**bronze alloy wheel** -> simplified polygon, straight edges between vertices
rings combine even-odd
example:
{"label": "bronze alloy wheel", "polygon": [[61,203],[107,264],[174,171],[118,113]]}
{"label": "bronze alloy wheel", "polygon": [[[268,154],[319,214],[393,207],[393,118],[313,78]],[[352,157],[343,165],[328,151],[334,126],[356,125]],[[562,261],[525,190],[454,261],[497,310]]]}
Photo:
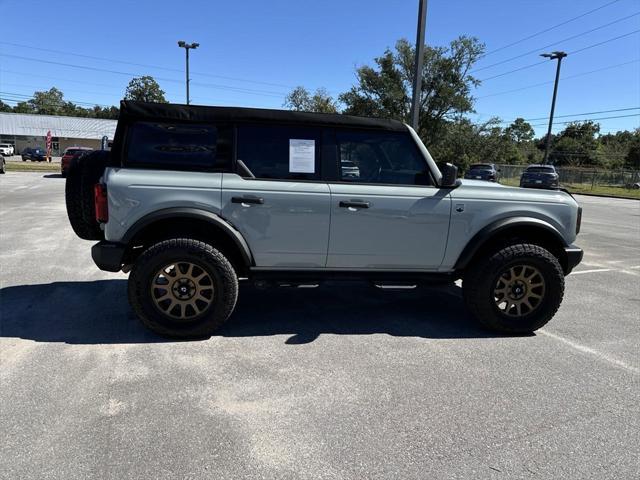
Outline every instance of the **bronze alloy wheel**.
{"label": "bronze alloy wheel", "polygon": [[152,280],[151,289],[151,295],[155,305],[160,311],[174,319],[183,321],[193,319],[206,311],[214,301],[215,294],[212,278],[204,269],[193,263],[187,262],[176,262],[165,266],[158,271]]}
{"label": "bronze alloy wheel", "polygon": [[494,301],[496,306],[501,313],[511,317],[521,317],[527,315],[537,309],[541,304],[545,294],[545,281],[542,275],[538,269],[530,265],[516,265],[510,267],[499,276],[494,289]]}

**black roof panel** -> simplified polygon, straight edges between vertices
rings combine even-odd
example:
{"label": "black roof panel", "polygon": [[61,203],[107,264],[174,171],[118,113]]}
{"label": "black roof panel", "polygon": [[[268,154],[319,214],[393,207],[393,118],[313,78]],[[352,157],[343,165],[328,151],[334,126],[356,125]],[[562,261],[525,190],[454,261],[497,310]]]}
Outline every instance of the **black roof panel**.
{"label": "black roof panel", "polygon": [[395,131],[406,131],[407,127],[401,122],[394,120],[352,116],[348,115],[316,113],[269,109],[235,107],[203,106],[176,104],[153,103],[121,100],[119,121],[140,120],[144,119],[195,122],[232,122],[257,123],[270,122],[325,126],[354,127]]}

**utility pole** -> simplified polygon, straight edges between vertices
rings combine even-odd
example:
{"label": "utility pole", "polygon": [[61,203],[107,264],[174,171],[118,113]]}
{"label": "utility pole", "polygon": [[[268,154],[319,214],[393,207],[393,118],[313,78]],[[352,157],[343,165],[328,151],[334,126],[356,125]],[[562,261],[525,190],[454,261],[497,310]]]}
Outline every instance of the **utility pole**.
{"label": "utility pole", "polygon": [[546,164],[547,162],[549,153],[553,120],[556,100],[559,78],[561,64],[562,58],[566,57],[567,53],[560,51],[553,51],[555,52],[541,54],[542,58],[543,57],[549,58],[551,60],[558,59],[557,66],[554,86],[550,116],[548,130],[546,138],[545,152],[542,164]]}
{"label": "utility pole", "polygon": [[194,43],[188,44],[184,41],[178,41],[178,47],[185,48],[186,56],[186,103],[188,106],[190,102],[189,93],[189,84],[190,80],[189,75],[189,49],[195,49],[199,47],[199,43]]}
{"label": "utility pole", "polygon": [[413,84],[411,115],[411,125],[417,132],[419,124],[420,103],[422,78],[426,22],[427,4],[427,0],[419,0],[418,20],[416,44],[415,49],[415,66]]}

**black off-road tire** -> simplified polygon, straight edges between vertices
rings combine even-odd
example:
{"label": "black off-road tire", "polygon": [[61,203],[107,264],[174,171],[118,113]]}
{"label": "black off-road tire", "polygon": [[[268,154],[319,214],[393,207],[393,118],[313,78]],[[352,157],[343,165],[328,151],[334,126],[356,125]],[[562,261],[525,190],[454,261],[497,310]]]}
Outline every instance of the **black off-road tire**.
{"label": "black off-road tire", "polygon": [[[178,338],[201,338],[211,336],[228,318],[234,310],[238,294],[238,278],[232,265],[224,255],[211,245],[198,240],[183,238],[176,238],[160,242],[147,249],[135,262],[128,281],[128,294],[130,305],[145,326],[163,336]],[[180,320],[173,318],[157,306],[152,295],[152,284],[158,271],[171,263],[188,262],[194,264],[209,274],[213,283],[213,301],[203,312],[189,320]]]}
{"label": "black off-road tire", "polygon": [[[544,326],[556,313],[562,301],[564,292],[564,274],[556,256],[540,246],[525,243],[507,246],[474,262],[466,273],[463,280],[463,295],[467,308],[484,327],[498,332],[521,334],[530,333]],[[518,317],[509,316],[502,312],[495,303],[494,289],[501,274],[511,266],[526,265],[536,268],[540,272],[545,284],[544,294],[542,299],[535,309]]]}
{"label": "black off-road tire", "polygon": [[94,186],[104,171],[108,161],[108,151],[97,151],[80,157],[72,157],[66,176],[65,193],[66,207],[69,220],[73,230],[81,238],[87,240],[101,240],[105,237],[103,232],[95,218]]}

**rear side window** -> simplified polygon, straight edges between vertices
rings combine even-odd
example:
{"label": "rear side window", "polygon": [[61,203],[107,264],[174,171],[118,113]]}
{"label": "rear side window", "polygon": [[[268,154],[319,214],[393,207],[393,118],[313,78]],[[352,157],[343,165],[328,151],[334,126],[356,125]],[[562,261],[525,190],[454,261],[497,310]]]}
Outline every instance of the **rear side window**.
{"label": "rear side window", "polygon": [[150,122],[138,122],[131,125],[128,132],[126,161],[129,166],[141,166],[170,169],[203,170],[218,168],[228,162],[230,155],[230,128],[204,124],[185,124]]}
{"label": "rear side window", "polygon": [[237,146],[237,160],[243,162],[256,178],[267,179],[298,180],[320,180],[320,143],[321,133],[319,129],[315,128],[280,126],[250,125],[239,125],[238,129]]}
{"label": "rear side window", "polygon": [[347,182],[410,185],[431,185],[432,181],[425,160],[409,136],[403,134],[382,132],[337,131],[336,138],[340,162],[340,180]]}

